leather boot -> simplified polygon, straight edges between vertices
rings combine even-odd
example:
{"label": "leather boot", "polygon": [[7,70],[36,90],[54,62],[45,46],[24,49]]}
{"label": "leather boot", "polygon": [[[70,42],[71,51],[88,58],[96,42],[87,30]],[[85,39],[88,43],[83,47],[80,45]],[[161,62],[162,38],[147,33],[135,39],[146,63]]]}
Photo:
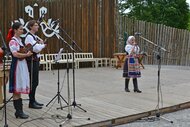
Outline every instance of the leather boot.
{"label": "leather boot", "polygon": [[138,87],[137,78],[134,78],[133,81],[134,88],[134,92],[140,93],[143,92],[138,89]]}
{"label": "leather boot", "polygon": [[40,106],[44,106],[44,104],[40,103],[35,100],[36,105]]}
{"label": "leather boot", "polygon": [[38,105],[34,102],[29,102],[29,108],[38,109],[42,109],[42,106]]}
{"label": "leather boot", "polygon": [[128,87],[129,85],[129,80],[131,79],[126,78],[125,81],[125,90],[126,92],[130,92],[130,91]]}
{"label": "leather boot", "polygon": [[17,118],[26,119],[30,116],[26,115],[23,111],[23,108],[22,99],[20,98],[21,99],[13,100],[13,104],[16,111],[15,114],[16,119]]}

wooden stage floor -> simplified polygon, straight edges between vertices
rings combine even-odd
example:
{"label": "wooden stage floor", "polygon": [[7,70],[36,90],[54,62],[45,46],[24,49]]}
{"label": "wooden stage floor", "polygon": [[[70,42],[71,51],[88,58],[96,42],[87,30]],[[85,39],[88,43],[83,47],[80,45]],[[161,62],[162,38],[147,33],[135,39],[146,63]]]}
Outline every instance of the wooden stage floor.
{"label": "wooden stage floor", "polygon": [[[157,86],[158,79],[157,72],[157,65],[145,65],[145,69],[142,72],[142,77],[138,79],[139,87],[143,92],[141,93],[134,93],[133,90],[132,79],[130,82],[130,88],[131,92],[127,93],[124,90],[124,80],[122,77],[122,69],[117,69],[108,67],[104,68],[83,68],[75,70],[76,100],[77,104],[82,104],[82,108],[88,112],[83,111],[77,107],[71,109],[71,112],[68,108],[58,109],[62,106],[66,106],[66,104],[61,98],[61,106],[56,97],[48,107],[44,106],[43,109],[37,110],[28,108],[28,99],[27,95],[23,95],[24,103],[24,111],[31,116],[29,119],[25,120],[15,118],[14,113],[13,103],[9,102],[7,105],[7,122],[9,127],[59,127],[61,123],[67,120],[63,125],[64,127],[79,126],[88,126],[92,127],[103,126],[113,126],[129,122],[146,116],[154,115],[158,105]],[[168,66],[162,66],[161,71],[161,76],[160,80],[162,95],[159,103],[160,113],[170,112],[190,107],[190,77],[190,67]],[[57,93],[57,70],[52,71],[40,71],[40,84],[37,90],[37,100],[44,103],[46,105]],[[68,92],[67,73],[64,69],[60,71],[60,86],[61,94],[68,103]],[[73,74],[70,68],[69,75],[69,80],[71,103],[73,102]],[[0,127],[4,126],[4,112],[3,108],[0,112]],[[66,120],[67,115],[71,113],[72,119]],[[7,93],[7,100],[12,94]],[[90,118],[90,120],[86,119]]]}

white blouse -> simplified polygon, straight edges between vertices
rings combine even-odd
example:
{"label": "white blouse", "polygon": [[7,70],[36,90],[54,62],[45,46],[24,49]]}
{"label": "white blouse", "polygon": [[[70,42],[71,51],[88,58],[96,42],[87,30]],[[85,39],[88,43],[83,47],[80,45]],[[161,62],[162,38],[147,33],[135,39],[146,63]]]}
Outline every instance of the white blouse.
{"label": "white blouse", "polygon": [[125,51],[129,53],[127,54],[131,54],[132,52],[133,47],[135,49],[133,50],[135,54],[139,54],[140,49],[138,45],[136,46],[132,46],[134,45],[127,44],[125,47]]}

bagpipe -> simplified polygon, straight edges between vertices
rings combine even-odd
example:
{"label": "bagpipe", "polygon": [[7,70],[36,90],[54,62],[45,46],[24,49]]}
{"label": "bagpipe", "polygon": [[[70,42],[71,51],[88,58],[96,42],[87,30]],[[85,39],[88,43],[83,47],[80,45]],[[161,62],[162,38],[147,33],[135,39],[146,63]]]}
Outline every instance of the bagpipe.
{"label": "bagpipe", "polygon": [[136,61],[137,64],[135,65],[140,66],[144,69],[145,68],[143,64],[143,58],[144,60],[145,56],[148,56],[147,53],[142,51],[140,54],[127,55],[128,60],[130,58],[134,58],[138,60],[138,64]]}
{"label": "bagpipe", "polygon": [[148,56],[146,52],[142,52],[139,54],[137,54],[138,63],[139,63],[141,67],[142,65],[143,70],[145,68],[142,62],[143,62],[144,57],[147,56]]}

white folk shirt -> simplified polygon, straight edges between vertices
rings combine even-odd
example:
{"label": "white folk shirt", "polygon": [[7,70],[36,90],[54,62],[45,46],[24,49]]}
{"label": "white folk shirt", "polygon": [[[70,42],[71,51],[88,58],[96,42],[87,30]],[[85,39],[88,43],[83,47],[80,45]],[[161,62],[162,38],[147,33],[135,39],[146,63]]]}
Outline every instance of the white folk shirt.
{"label": "white folk shirt", "polygon": [[[36,40],[34,39],[34,37],[37,38],[37,36],[33,34],[33,36],[29,34],[29,35],[27,35],[27,37],[25,38],[25,43],[27,45],[28,44],[34,45],[35,44],[35,46],[33,47],[33,52],[38,53],[37,55],[38,58],[40,56],[39,52],[41,51],[42,49],[45,48],[45,44],[39,44],[37,43],[37,44],[35,44],[36,43]],[[33,36],[35,36],[33,37]]]}
{"label": "white folk shirt", "polygon": [[134,49],[135,54],[139,54],[140,49],[139,46],[135,46],[128,44],[125,46],[125,51],[128,52],[129,56],[131,54],[133,47]]}

